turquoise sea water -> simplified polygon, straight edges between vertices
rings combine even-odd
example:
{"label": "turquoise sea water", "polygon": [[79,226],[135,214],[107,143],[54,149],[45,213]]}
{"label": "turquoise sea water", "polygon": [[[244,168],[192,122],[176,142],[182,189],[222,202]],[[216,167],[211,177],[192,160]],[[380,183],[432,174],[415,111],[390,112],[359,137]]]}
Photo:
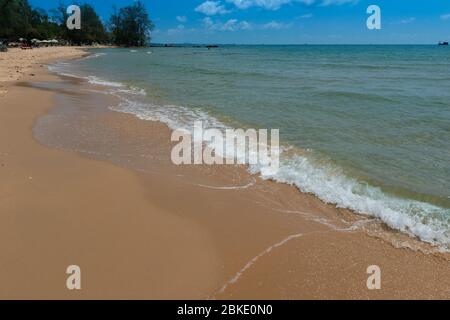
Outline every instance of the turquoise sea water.
{"label": "turquoise sea water", "polygon": [[286,151],[282,154],[281,169],[273,179],[295,185],[303,191],[313,193],[324,201],[381,218],[392,227],[419,237],[425,241],[450,245],[450,48],[434,46],[227,46],[216,49],[191,48],[103,49],[94,51],[95,55],[87,59],[53,66],[53,70],[86,78],[91,82],[109,87],[112,93],[121,97],[122,102],[115,110],[130,112],[143,119],[163,121],[175,128],[192,125],[194,120],[203,119],[212,127],[277,128]]}

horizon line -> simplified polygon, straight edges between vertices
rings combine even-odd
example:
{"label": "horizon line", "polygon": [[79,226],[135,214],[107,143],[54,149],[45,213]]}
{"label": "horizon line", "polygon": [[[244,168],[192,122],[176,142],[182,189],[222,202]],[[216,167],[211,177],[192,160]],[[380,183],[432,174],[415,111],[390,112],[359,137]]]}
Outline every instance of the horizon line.
{"label": "horizon line", "polygon": [[359,45],[364,46],[372,45],[377,46],[375,45],[390,46],[388,45],[396,46],[403,45],[407,46],[422,45],[439,45],[440,41],[433,43],[287,43],[281,44],[261,43],[257,44],[243,43],[213,43],[215,42],[207,43],[185,42],[151,42],[150,45],[206,45],[233,46],[308,46],[321,45],[340,46],[338,45],[347,46],[355,46]]}

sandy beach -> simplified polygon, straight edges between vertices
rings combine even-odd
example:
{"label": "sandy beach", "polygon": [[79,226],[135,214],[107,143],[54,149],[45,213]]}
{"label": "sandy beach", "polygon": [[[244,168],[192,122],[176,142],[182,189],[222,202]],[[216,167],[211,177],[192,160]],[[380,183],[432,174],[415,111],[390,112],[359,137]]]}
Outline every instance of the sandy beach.
{"label": "sandy beach", "polygon": [[77,57],[84,54],[83,53],[80,48],[72,47],[60,47],[56,49],[53,47],[48,47],[37,50],[23,50],[16,48],[9,49],[9,52],[0,54],[0,97],[6,94],[8,84],[18,80],[25,75],[29,76],[33,73],[32,70],[41,64],[61,58],[66,58]]}
{"label": "sandy beach", "polygon": [[[312,195],[303,194],[294,187],[263,180],[248,173],[244,167],[174,166],[170,160],[170,129],[162,123],[140,120],[131,115],[111,111],[106,107],[115,103],[114,97],[92,92],[101,88],[76,79],[59,77],[49,73],[46,64],[52,61],[82,57],[87,53],[79,48],[46,48],[37,50],[0,52],[0,225],[0,299],[450,299],[450,279],[449,256],[418,241],[390,230],[380,222],[325,204]],[[82,291],[66,290],[66,268],[74,263],[82,269]],[[372,265],[380,266],[382,273],[382,289],[368,290],[366,269]],[[86,140],[84,136],[97,137]]]}

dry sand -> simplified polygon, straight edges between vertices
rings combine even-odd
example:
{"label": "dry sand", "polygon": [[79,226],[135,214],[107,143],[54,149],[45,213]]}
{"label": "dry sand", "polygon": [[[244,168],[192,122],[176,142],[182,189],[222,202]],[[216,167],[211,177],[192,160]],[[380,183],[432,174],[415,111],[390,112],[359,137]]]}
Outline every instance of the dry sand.
{"label": "dry sand", "polygon": [[18,80],[25,75],[29,75],[34,67],[48,61],[64,58],[76,57],[84,54],[82,48],[72,47],[47,47],[31,50],[23,50],[19,48],[14,48],[10,49],[5,53],[0,53],[0,97],[6,93],[8,84]]}
{"label": "dry sand", "polygon": [[[139,120],[130,115],[111,112],[98,113],[93,130],[111,133],[85,147],[114,150],[119,154],[134,154],[143,147],[135,141],[146,138],[145,151],[153,156],[129,166],[142,168],[142,171],[129,170],[120,158],[94,157],[86,158],[83,154],[52,149],[37,142],[32,132],[38,117],[53,111],[55,92],[35,88],[29,85],[30,81],[62,81],[47,72],[40,64],[48,60],[48,54],[44,54],[45,61],[37,58],[28,62],[33,69],[24,69],[20,84],[8,82],[8,91],[0,101],[0,298],[51,299],[105,298],[140,299],[190,298],[249,299],[385,299],[450,298],[450,269],[447,255],[435,253],[431,254],[405,248],[405,244],[430,249],[404,237],[384,230],[381,224],[322,203],[313,196],[302,194],[293,187],[260,180],[250,175],[242,167],[175,167],[170,164],[170,130],[162,124]],[[67,265],[78,264],[82,271],[82,291],[68,291],[65,286]],[[382,290],[370,291],[366,286],[368,265],[379,265],[382,271]],[[244,185],[252,181],[251,187],[239,189],[220,188],[240,181]],[[71,135],[63,127],[54,131],[58,136]],[[73,56],[73,52],[60,52],[53,57]],[[8,77],[3,66],[1,78]],[[83,124],[85,130],[91,130],[88,122]]]}

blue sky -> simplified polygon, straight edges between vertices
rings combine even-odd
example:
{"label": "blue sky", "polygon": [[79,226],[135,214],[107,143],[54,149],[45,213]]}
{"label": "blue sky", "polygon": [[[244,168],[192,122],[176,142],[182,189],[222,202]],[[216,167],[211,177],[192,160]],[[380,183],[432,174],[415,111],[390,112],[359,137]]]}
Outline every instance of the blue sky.
{"label": "blue sky", "polygon": [[[154,42],[173,43],[285,44],[434,44],[439,41],[450,40],[450,0],[207,0],[143,0],[156,26],[152,36]],[[113,4],[120,7],[131,3],[135,0],[79,0],[92,4],[103,19],[108,20]],[[382,30],[367,30],[366,21],[369,16],[366,12],[368,5],[376,4],[381,8],[382,18]],[[30,0],[32,5],[48,9],[56,6],[57,0]],[[65,0],[69,6],[71,1]]]}

